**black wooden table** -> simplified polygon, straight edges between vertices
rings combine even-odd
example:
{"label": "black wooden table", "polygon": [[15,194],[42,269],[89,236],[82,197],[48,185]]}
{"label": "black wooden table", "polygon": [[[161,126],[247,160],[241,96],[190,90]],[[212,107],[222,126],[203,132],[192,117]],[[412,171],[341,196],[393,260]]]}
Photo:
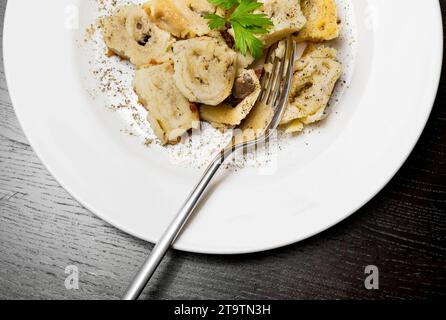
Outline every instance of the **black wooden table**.
{"label": "black wooden table", "polygon": [[[336,299],[429,298],[446,296],[446,77],[443,73],[438,96],[429,122],[417,146],[403,167],[387,186],[374,199],[352,216],[336,226],[306,241],[273,251],[239,256],[213,256],[174,252],[169,253],[143,297],[153,299],[192,298],[231,299]],[[65,299],[117,299],[151,249],[151,245],[120,232],[94,216],[81,206],[58,185],[36,157],[19,127],[12,108],[5,81],[2,64],[0,71],[0,298]],[[364,285],[364,268],[368,265],[376,265],[379,271],[379,290],[367,290]],[[69,264],[79,269],[79,290],[68,290],[64,284],[66,278],[65,269]],[[3,19],[6,0],[0,2],[1,21]],[[444,14],[446,14],[446,2],[441,0]]]}

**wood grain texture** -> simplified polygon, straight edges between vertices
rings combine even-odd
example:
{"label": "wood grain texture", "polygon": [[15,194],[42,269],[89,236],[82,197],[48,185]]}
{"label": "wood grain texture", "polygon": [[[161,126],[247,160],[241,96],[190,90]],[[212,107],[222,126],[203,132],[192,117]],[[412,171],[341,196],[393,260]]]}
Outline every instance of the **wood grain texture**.
{"label": "wood grain texture", "polygon": [[[170,252],[144,294],[144,299],[376,299],[445,298],[446,292],[446,78],[443,74],[439,92],[429,123],[414,151],[401,170],[382,192],[350,218],[327,231],[306,241],[270,252],[238,256],[213,256],[174,252]],[[80,205],[59,186],[37,158],[24,136],[14,115],[1,64],[0,75],[0,299],[118,299],[132,277],[151,249],[151,245],[123,233],[97,218]],[[367,291],[364,287],[364,267],[371,263],[380,268],[380,290]],[[78,266],[80,273],[80,290],[66,290],[64,268],[69,265]],[[2,27],[6,1],[0,1],[0,17]],[[446,10],[442,1],[444,15]]]}

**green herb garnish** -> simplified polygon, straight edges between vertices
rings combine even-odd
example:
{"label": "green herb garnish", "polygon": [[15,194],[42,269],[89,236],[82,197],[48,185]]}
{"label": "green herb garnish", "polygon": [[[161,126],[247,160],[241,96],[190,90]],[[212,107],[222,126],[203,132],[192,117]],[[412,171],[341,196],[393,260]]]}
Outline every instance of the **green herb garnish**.
{"label": "green herb garnish", "polygon": [[227,10],[234,9],[229,18],[222,17],[216,14],[207,14],[204,18],[208,20],[209,29],[215,30],[224,29],[225,27],[232,26],[235,38],[235,48],[244,55],[249,51],[255,59],[261,57],[263,53],[263,43],[255,35],[268,33],[268,28],[273,25],[272,21],[264,14],[256,13],[252,13],[257,9],[264,5],[256,0],[207,0],[212,4]]}

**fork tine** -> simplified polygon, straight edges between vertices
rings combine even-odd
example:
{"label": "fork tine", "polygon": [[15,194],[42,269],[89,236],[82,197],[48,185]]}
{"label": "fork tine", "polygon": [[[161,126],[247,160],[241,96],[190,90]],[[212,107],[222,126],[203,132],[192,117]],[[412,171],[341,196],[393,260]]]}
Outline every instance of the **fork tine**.
{"label": "fork tine", "polygon": [[274,109],[274,114],[272,119],[267,129],[275,129],[279,124],[281,120],[285,110],[289,97],[291,87],[292,83],[292,79],[294,71],[294,64],[296,47],[296,43],[289,37],[287,40],[287,49],[285,54],[286,58],[282,61],[286,62],[286,66],[285,71],[282,75],[280,79],[280,84],[278,87],[277,99],[272,100],[272,106]]}
{"label": "fork tine", "polygon": [[[277,77],[275,81],[275,86],[274,86],[271,98],[270,103],[277,100],[279,93],[279,92],[283,85],[284,78],[286,74],[284,74],[284,70],[286,72],[285,65],[288,66],[288,62],[290,57],[288,56],[289,52],[290,45],[291,45],[287,38],[287,42],[286,40],[285,45],[284,55],[282,58],[282,63],[280,64],[280,68],[278,74],[277,72]],[[272,107],[275,108],[277,104],[273,104]]]}
{"label": "fork tine", "polygon": [[[260,135],[250,133],[246,135],[243,133],[238,135],[234,135],[232,139],[228,150],[232,152],[241,148],[247,148],[255,146],[259,143],[267,141],[279,124],[287,104],[291,87],[294,65],[296,46],[295,42],[289,36],[286,41],[285,54],[280,58],[274,59],[274,63],[273,68],[279,76],[275,77],[271,74],[268,78],[264,79],[269,72],[264,74],[261,81],[261,88],[262,92],[256,102],[262,111],[255,113],[254,119],[260,115],[260,119],[259,124],[264,121],[270,121],[265,123],[265,126],[261,128],[253,127],[246,127],[247,129],[260,130],[264,132]],[[270,108],[273,116],[269,119],[261,119],[267,108]],[[271,61],[272,57],[272,50],[270,50],[267,55],[266,61]],[[265,99],[271,101],[265,104]],[[276,83],[273,86],[274,78]],[[270,95],[272,99],[267,99]]]}
{"label": "fork tine", "polygon": [[266,87],[265,88],[265,94],[262,101],[267,104],[270,97],[274,85],[277,80],[277,73],[278,65],[282,63],[282,60],[280,59],[276,56],[274,56],[273,63],[273,65],[271,73],[269,77],[269,80]]}
{"label": "fork tine", "polygon": [[266,71],[262,77],[261,86],[261,93],[259,97],[259,101],[264,101],[264,98],[266,94],[266,88],[269,82],[270,78],[270,73]]}
{"label": "fork tine", "polygon": [[270,72],[265,72],[262,78],[261,85],[262,90],[259,99],[259,101],[265,101],[265,97],[269,96],[268,95],[268,91],[267,89],[272,81],[271,80],[274,73],[274,67],[277,62],[275,59],[276,58],[274,54],[273,54],[277,45],[278,44],[275,44],[269,48],[267,52],[265,61],[265,65],[270,64],[272,64],[273,68]]}
{"label": "fork tine", "polygon": [[[259,97],[259,101],[263,100],[263,97],[265,93],[265,89],[268,81],[269,79],[270,74],[269,73],[265,71],[262,76],[261,79],[261,84],[260,82],[261,90],[262,90],[260,95]],[[268,55],[268,59],[270,58]],[[267,63],[266,61],[265,63]]]}

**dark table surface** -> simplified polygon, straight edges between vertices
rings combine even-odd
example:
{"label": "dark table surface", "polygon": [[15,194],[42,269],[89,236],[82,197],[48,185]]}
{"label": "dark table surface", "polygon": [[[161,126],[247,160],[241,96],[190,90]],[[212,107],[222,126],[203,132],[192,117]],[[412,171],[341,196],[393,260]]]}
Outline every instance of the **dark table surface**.
{"label": "dark table surface", "polygon": [[[410,157],[389,184],[371,201],[351,217],[327,231],[300,243],[272,251],[239,256],[212,256],[170,251],[143,297],[157,299],[185,298],[238,299],[331,299],[432,298],[446,296],[446,77],[443,73],[437,98],[427,127]],[[117,299],[150,250],[151,245],[120,232],[97,218],[71,198],[51,177],[32,151],[15,118],[7,90],[2,65],[0,74],[0,298],[65,299]],[[375,264],[379,270],[379,290],[366,290],[364,284],[364,267]],[[79,270],[79,290],[67,290],[64,285],[65,267],[74,264]],[[2,0],[0,4],[1,19],[3,20],[6,1]],[[446,15],[446,2],[442,0],[442,12]]]}

